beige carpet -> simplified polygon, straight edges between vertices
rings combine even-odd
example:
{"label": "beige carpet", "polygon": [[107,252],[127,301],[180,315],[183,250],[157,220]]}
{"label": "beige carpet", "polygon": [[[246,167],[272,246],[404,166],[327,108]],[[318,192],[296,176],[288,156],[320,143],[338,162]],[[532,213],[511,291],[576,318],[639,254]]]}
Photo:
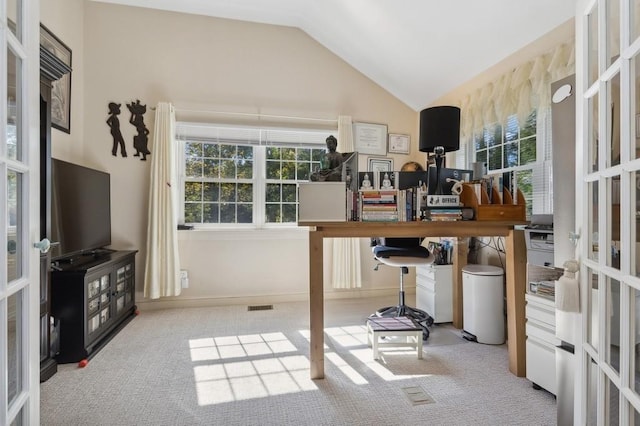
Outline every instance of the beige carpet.
{"label": "beige carpet", "polygon": [[451,325],[434,326],[424,349],[423,360],[418,360],[414,351],[399,349],[383,353],[381,360],[374,361],[366,344],[365,319],[370,312],[394,301],[377,298],[327,301],[325,308],[326,339],[325,380],[309,380],[308,307],[306,303],[277,303],[272,310],[248,312],[246,306],[183,309],[143,312],[128,325],[82,370],[74,364],[61,365],[57,374],[41,385],[41,425],[430,425],[555,425],[556,407],[554,395],[533,389],[530,382],[509,373],[507,347],[466,342]]}

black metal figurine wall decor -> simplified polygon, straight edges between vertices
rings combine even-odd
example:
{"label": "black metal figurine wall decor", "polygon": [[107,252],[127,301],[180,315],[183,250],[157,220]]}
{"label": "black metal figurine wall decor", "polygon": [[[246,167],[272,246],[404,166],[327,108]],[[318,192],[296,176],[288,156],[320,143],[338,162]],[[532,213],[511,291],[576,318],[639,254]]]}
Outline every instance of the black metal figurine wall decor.
{"label": "black metal figurine wall decor", "polygon": [[111,101],[108,105],[109,111],[109,116],[106,122],[109,126],[111,130],[111,134],[113,138],[112,153],[113,156],[117,156],[118,147],[119,146],[122,157],[127,157],[126,149],[125,144],[120,128],[120,123],[118,117],[121,111],[120,106],[122,105]]}
{"label": "black metal figurine wall decor", "polygon": [[135,126],[138,133],[133,139],[133,145],[136,152],[133,156],[141,156],[142,161],[146,161],[146,156],[152,154],[148,149],[148,137],[149,131],[145,125],[143,116],[146,112],[146,105],[142,105],[137,99],[135,103],[127,104],[127,107],[131,113],[130,123]]}

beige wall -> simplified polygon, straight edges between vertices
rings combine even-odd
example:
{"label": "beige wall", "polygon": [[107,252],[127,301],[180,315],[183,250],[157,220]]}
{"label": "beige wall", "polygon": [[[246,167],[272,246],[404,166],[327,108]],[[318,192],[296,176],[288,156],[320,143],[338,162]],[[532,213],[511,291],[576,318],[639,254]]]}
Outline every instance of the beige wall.
{"label": "beige wall", "polygon": [[[112,209],[113,247],[120,249],[140,249],[137,259],[137,290],[142,291],[144,270],[149,163],[132,156],[131,142],[134,130],[127,122],[128,114],[124,104],[139,99],[150,107],[161,101],[171,101],[178,107],[177,118],[204,120],[210,117],[185,113],[185,109],[221,110],[337,119],[338,114],[351,115],[353,120],[387,124],[390,132],[411,134],[413,142],[417,140],[417,113],[409,108],[306,35],[297,29],[87,2],[84,17],[85,76],[84,81],[84,141],[82,161],[112,173]],[[244,302],[248,297],[267,298],[307,298],[308,290],[307,232],[297,229],[292,232],[265,232],[222,233],[202,232],[180,233],[181,265],[190,273],[190,286],[180,297],[181,303],[213,303]],[[121,127],[128,146],[129,158],[111,156],[111,137],[106,123],[107,105],[111,101],[122,103]],[[363,291],[397,288],[398,277],[395,272],[372,274],[371,253],[363,240],[365,264]],[[148,128],[153,129],[153,112],[149,110],[144,118]],[[396,156],[398,165],[407,160],[408,156]]]}

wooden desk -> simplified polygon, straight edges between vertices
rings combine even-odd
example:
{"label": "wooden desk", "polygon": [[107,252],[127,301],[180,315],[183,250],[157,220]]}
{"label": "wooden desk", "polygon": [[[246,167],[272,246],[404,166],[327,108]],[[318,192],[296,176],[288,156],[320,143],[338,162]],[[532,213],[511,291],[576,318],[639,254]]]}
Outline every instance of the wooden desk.
{"label": "wooden desk", "polygon": [[[453,237],[458,238],[496,236],[505,237],[506,253],[506,266],[507,331],[509,358],[509,368],[512,373],[520,377],[526,376],[525,339],[526,250],[523,231],[514,229],[515,225],[527,224],[520,221],[457,221],[449,222],[299,222],[298,226],[309,226],[310,328],[310,371],[312,380],[324,378],[324,308],[323,285],[323,238],[359,237]],[[457,328],[462,328],[462,275],[461,268],[466,264],[467,244],[457,244],[454,251],[453,298],[453,325]]]}

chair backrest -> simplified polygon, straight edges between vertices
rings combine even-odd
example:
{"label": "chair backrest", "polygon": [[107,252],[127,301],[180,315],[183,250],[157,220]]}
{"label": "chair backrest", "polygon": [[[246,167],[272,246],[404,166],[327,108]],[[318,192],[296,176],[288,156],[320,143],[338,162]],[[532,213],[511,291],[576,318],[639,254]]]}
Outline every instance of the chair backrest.
{"label": "chair backrest", "polygon": [[414,248],[420,246],[422,242],[423,238],[417,237],[379,237],[371,240],[376,240],[375,245],[380,245],[388,247],[409,248]]}

